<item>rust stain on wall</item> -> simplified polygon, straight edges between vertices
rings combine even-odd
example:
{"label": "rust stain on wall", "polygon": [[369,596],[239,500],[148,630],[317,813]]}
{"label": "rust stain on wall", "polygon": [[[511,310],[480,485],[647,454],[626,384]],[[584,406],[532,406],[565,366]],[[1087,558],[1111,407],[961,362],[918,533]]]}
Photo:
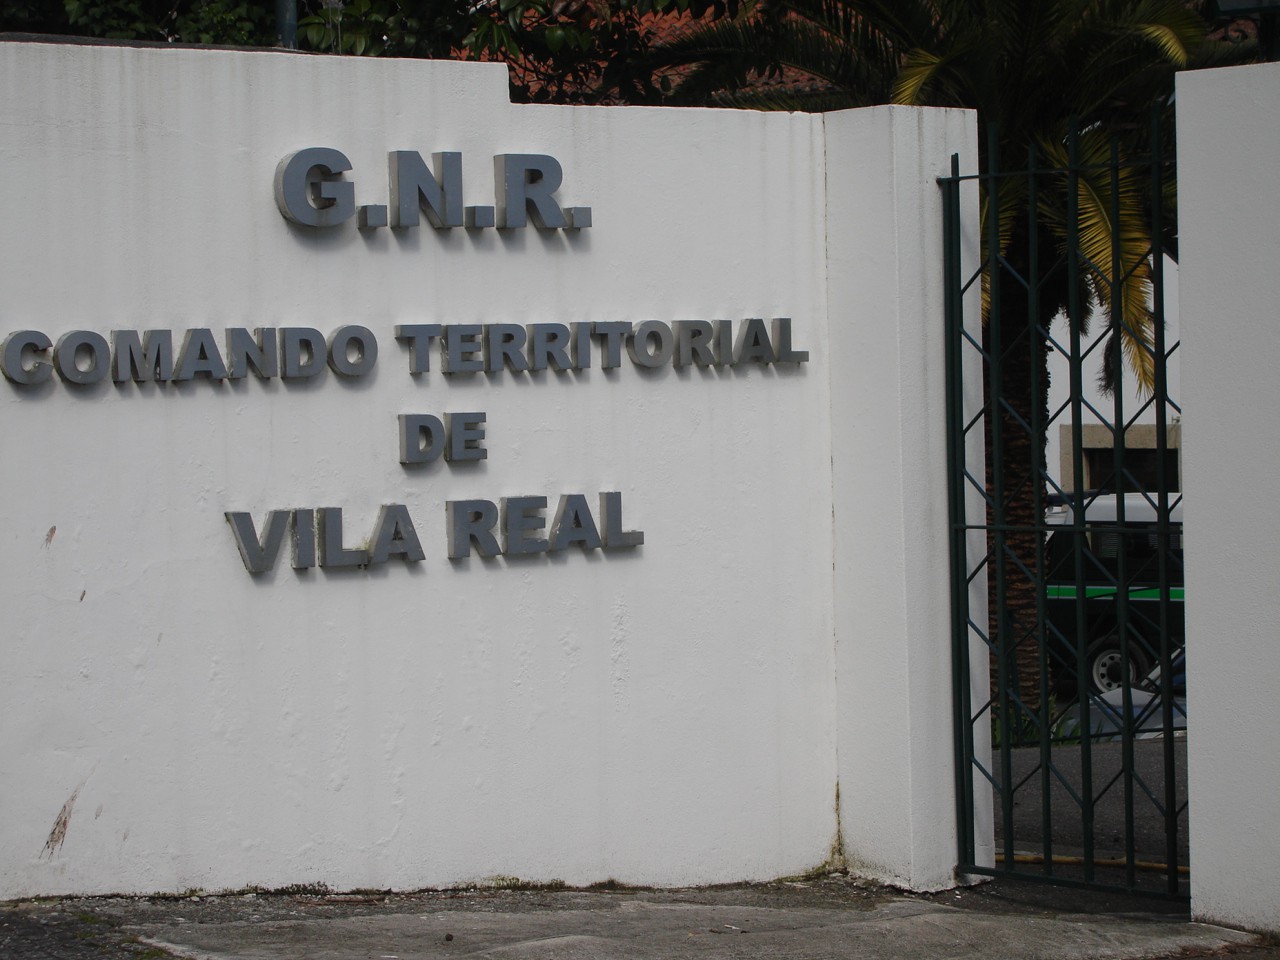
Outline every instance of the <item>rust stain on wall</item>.
{"label": "rust stain on wall", "polygon": [[75,803],[84,784],[82,782],[72,793],[59,811],[44,847],[41,856],[47,855],[51,860],[61,847],[65,839],[70,819]]}

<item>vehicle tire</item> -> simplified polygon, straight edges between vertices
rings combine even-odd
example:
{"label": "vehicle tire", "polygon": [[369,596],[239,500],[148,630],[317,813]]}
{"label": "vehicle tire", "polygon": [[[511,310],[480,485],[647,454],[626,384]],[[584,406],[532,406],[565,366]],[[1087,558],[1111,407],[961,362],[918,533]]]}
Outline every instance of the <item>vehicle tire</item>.
{"label": "vehicle tire", "polygon": [[[1104,693],[1121,687],[1124,679],[1119,635],[1113,632],[1092,644],[1086,653],[1086,665],[1090,691],[1094,693]],[[1136,686],[1151,668],[1137,641],[1133,640],[1129,645],[1130,672],[1129,680],[1130,686]]]}

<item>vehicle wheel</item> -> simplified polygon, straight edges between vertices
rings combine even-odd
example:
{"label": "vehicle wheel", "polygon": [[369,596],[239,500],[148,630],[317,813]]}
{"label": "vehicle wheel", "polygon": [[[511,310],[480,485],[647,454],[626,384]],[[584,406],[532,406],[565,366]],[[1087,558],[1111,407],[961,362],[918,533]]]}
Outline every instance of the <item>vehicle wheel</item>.
{"label": "vehicle wheel", "polygon": [[[1122,659],[1118,636],[1112,633],[1092,645],[1087,652],[1086,663],[1090,688],[1093,693],[1103,693],[1120,688],[1124,679]],[[1137,641],[1131,641],[1129,652],[1130,666],[1129,679],[1130,685],[1136,685],[1145,676],[1149,669],[1146,659],[1137,648]]]}

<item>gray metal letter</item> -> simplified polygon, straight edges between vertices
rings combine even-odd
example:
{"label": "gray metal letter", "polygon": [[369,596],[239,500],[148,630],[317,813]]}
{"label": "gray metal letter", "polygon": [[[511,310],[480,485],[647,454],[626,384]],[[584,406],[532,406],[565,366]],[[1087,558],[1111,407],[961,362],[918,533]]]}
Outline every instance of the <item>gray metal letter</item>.
{"label": "gray metal letter", "polygon": [[428,463],[438,459],[444,450],[446,433],[440,419],[432,415],[401,414],[398,418],[400,429],[400,463],[405,464]]}
{"label": "gray metal letter", "polygon": [[368,565],[369,559],[367,551],[362,548],[343,548],[343,508],[319,508],[319,537],[320,567],[355,567]]}
{"label": "gray metal letter", "polygon": [[397,340],[408,345],[410,352],[410,374],[418,374],[430,371],[430,342],[441,335],[441,324],[413,324],[411,325],[396,325],[395,336]]}
{"label": "gray metal letter", "polygon": [[580,494],[567,494],[561,496],[551,529],[550,550],[554,551],[565,550],[571,543],[579,542],[585,550],[599,549],[603,544],[585,497]]}
{"label": "gray metal letter", "polygon": [[570,370],[573,366],[568,351],[570,340],[570,332],[567,326],[557,323],[542,323],[528,325],[528,331],[530,342],[531,369],[537,371],[551,368],[559,371]]}
{"label": "gray metal letter", "polygon": [[524,327],[517,324],[485,324],[485,373],[500,373],[505,363],[513,372],[522,372],[528,370],[529,366],[527,359],[522,352],[527,339]]}
{"label": "gray metal letter", "polygon": [[478,324],[450,324],[445,327],[444,336],[445,353],[442,368],[445,373],[460,373],[479,372],[484,370],[483,347],[483,326]]}
{"label": "gray metal letter", "polygon": [[280,330],[281,352],[283,359],[283,369],[282,374],[283,378],[297,379],[313,377],[322,373],[326,364],[327,354],[326,342],[321,332],[313,328],[299,328],[287,327]]}
{"label": "gray metal letter", "polygon": [[627,322],[596,322],[592,324],[592,333],[601,338],[603,343],[602,348],[603,353],[601,365],[603,369],[610,369],[619,367],[621,363],[622,346],[633,330],[632,324]]}
{"label": "gray metal letter", "polygon": [[246,378],[250,366],[258,378],[266,379],[279,376],[279,351],[275,328],[256,328],[251,335],[246,328],[230,328],[226,331],[227,349],[229,364],[228,376],[232,379]]}
{"label": "gray metal letter", "polygon": [[385,563],[393,555],[402,556],[406,562],[419,562],[426,559],[406,506],[399,504],[391,504],[381,507],[370,548],[369,559],[370,564]]}
{"label": "gray metal letter", "polygon": [[718,366],[730,366],[733,361],[733,320],[716,320],[716,353]]}
{"label": "gray metal letter", "polygon": [[226,379],[227,371],[219,350],[210,329],[206,328],[192,328],[187,331],[179,354],[177,370],[173,378],[178,381],[192,380],[198,374],[206,374],[210,379],[219,380]]}
{"label": "gray metal letter", "polygon": [[[110,372],[110,349],[104,336],[88,331],[73,331],[60,337],[54,349],[54,365],[62,379],[75,384],[86,385],[96,383],[104,379]],[[78,364],[78,358],[82,349],[92,362],[87,368],[81,369]]]}
{"label": "gray metal letter", "polygon": [[289,510],[269,511],[262,542],[258,538],[251,515],[246,512],[225,512],[224,516],[231,527],[244,565],[251,574],[265,573],[273,567],[289,521]]}
{"label": "gray metal letter", "polygon": [[138,332],[130,330],[113,330],[111,334],[113,358],[112,364],[113,378],[117,383],[133,380],[139,382],[156,380],[167,381],[173,379],[174,362],[171,331],[167,330],[147,330],[140,341]]}
{"label": "gray metal letter", "polygon": [[674,325],[677,344],[674,361],[676,366],[687,366],[695,364],[702,367],[715,365],[715,356],[712,347],[714,339],[714,328],[710,322],[702,320],[689,321],[676,321]]}
{"label": "gray metal letter", "polygon": [[[48,337],[40,331],[24,330],[10,334],[0,347],[0,369],[6,378],[19,385],[31,385],[48,381],[52,374],[52,367],[48,360],[37,355],[50,349],[52,344]],[[25,355],[29,352],[35,355],[29,365],[25,361]]]}
{"label": "gray metal letter", "polygon": [[601,512],[604,520],[603,545],[606,550],[639,546],[644,543],[644,535],[642,531],[623,531],[622,526],[622,496],[620,492],[601,492],[600,497]]}
{"label": "gray metal letter", "polygon": [[363,230],[377,229],[388,225],[388,211],[386,205],[380,204],[367,204],[359,207],[357,220],[359,228]]}
{"label": "gray metal letter", "polygon": [[[357,377],[367,374],[375,365],[378,352],[376,339],[373,333],[366,327],[357,325],[346,325],[335,330],[328,340],[329,365],[338,374],[350,377]],[[354,347],[356,355],[354,359],[350,355]]]}
{"label": "gray metal letter", "polygon": [[566,218],[552,195],[562,183],[562,170],[558,161],[549,155],[517,154],[501,154],[494,157],[496,188],[498,199],[497,224],[499,228],[512,228],[525,227],[531,216],[536,227],[547,229],[559,229],[567,226]]}
{"label": "gray metal letter", "polygon": [[466,461],[477,461],[487,459],[488,451],[482,445],[485,434],[482,424],[486,423],[486,415],[482,412],[446,413],[448,424],[448,446],[446,452],[446,459],[453,462]]}
{"label": "gray metal letter", "polygon": [[492,530],[499,520],[499,513],[495,504],[487,500],[465,500],[446,502],[448,559],[462,559],[470,556],[471,544],[474,542],[480,557],[494,557],[502,552]]}
{"label": "gray metal letter", "polygon": [[416,151],[391,151],[389,155],[391,226],[401,228],[419,225],[419,209],[426,213],[429,224],[437,228],[462,227],[464,222],[464,213],[462,189],[462,158],[460,152],[439,152],[432,154],[436,171],[434,176],[427,168],[421,156]]}
{"label": "gray metal letter", "polygon": [[762,319],[753,318],[742,321],[735,344],[732,364],[736,366],[751,361],[767,364],[775,363],[777,359],[770,341],[768,330]]}
{"label": "gray metal letter", "polygon": [[314,147],[297,151],[284,157],[277,166],[274,181],[275,198],[279,210],[286,219],[299,225],[320,228],[337,226],[355,214],[354,183],[340,179],[340,174],[351,169],[350,161],[340,152],[332,148]]}
{"label": "gray metal letter", "polygon": [[[674,338],[668,325],[660,321],[653,320],[643,322],[637,326],[633,335],[628,341],[627,345],[629,354],[633,362],[638,366],[654,368],[667,364],[671,361],[674,348]],[[656,341],[656,347],[652,353],[648,352],[651,335]]]}
{"label": "gray metal letter", "polygon": [[314,511],[310,509],[298,509],[293,511],[292,567],[298,570],[316,567],[316,535]]}
{"label": "gray metal letter", "polygon": [[777,357],[777,362],[784,363],[792,362],[797,363],[803,363],[809,360],[809,351],[800,351],[792,349],[792,322],[790,318],[776,318],[772,321],[773,339]]}
{"label": "gray metal letter", "polygon": [[542,530],[546,524],[545,517],[541,514],[547,505],[547,498],[543,496],[501,498],[500,503],[504,541],[504,553],[508,555],[519,555],[545,552],[548,548],[548,541],[544,538],[527,536],[531,532]]}
{"label": "gray metal letter", "polygon": [[591,367],[591,342],[592,324],[588,322],[576,322],[571,325],[573,340],[573,357],[575,369],[586,369]]}

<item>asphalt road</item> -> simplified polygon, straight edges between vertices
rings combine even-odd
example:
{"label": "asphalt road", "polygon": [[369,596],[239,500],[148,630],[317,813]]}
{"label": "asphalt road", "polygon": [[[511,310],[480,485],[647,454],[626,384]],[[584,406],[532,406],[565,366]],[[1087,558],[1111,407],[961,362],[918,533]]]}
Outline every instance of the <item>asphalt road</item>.
{"label": "asphalt road", "polygon": [[[1020,853],[1045,853],[1044,773],[1048,770],[1051,855],[1078,856],[1084,853],[1085,828],[1083,803],[1082,748],[1078,743],[1054,747],[1048,768],[1041,764],[1038,748],[1011,749],[1012,781],[1016,787],[1012,806],[1014,849]],[[1140,740],[1134,742],[1132,804],[1135,859],[1145,865],[1166,864],[1169,846],[1164,816],[1164,740]],[[1091,745],[1094,857],[1098,860],[1125,856],[1126,814],[1125,782],[1119,775],[1123,765],[1123,748],[1119,742],[1099,742]],[[1184,737],[1173,740],[1175,780],[1174,806],[1180,810],[1175,849],[1178,866],[1188,864],[1188,820],[1186,779],[1187,743]],[[1139,880],[1157,889],[1165,882],[1159,871],[1145,868]],[[998,852],[1004,833],[1001,811],[997,808],[994,820]],[[992,758],[996,776],[1001,775],[999,754]]]}

